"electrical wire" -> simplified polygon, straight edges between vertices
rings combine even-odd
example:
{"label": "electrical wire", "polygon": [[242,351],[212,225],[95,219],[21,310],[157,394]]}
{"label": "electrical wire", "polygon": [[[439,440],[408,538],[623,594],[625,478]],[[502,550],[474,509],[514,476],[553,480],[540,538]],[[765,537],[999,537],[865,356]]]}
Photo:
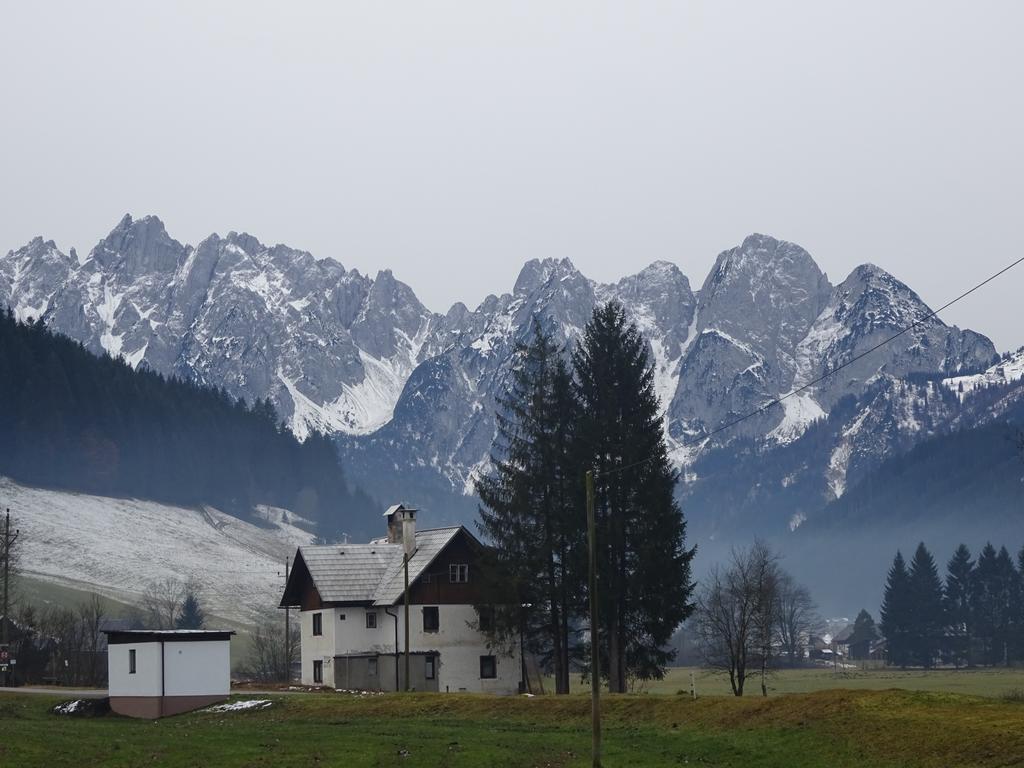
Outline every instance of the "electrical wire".
{"label": "electrical wire", "polygon": [[[869,355],[919,326],[1004,274],[1024,261],[1022,256],[937,309],[929,312],[909,325],[841,364],[786,394],[769,401],[755,409],[699,437],[681,441],[678,446],[684,447],[706,441],[712,437],[764,412],[788,399],[829,378],[845,368]],[[594,477],[613,475],[642,465],[654,460],[656,455],[629,464],[594,473]]]}

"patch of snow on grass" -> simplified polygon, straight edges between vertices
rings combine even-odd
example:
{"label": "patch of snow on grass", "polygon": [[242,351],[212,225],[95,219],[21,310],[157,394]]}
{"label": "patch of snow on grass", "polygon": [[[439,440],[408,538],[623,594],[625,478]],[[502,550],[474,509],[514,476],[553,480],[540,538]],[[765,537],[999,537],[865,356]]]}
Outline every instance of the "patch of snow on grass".
{"label": "patch of snow on grass", "polygon": [[214,713],[235,712],[260,710],[268,708],[272,705],[272,701],[263,699],[253,699],[249,700],[243,700],[215,705],[202,710],[204,712]]}
{"label": "patch of snow on grass", "polygon": [[61,715],[73,715],[84,709],[86,706],[86,701],[81,699],[62,703],[53,708],[53,713]]}

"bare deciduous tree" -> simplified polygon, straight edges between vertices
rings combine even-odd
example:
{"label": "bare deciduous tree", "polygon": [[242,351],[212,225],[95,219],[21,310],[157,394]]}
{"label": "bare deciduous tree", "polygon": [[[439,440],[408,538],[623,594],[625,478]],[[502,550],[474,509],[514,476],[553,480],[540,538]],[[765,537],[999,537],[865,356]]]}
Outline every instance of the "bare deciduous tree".
{"label": "bare deciduous tree", "polygon": [[804,647],[811,634],[819,630],[822,623],[815,604],[807,588],[798,584],[788,573],[783,572],[779,581],[778,608],[778,636],[781,649],[792,666],[798,664],[803,657]]}
{"label": "bare deciduous tree", "polygon": [[279,613],[269,612],[261,617],[252,631],[250,649],[245,662],[238,667],[238,674],[254,680],[268,682],[289,681],[291,665],[299,659],[300,632],[297,623],[292,623],[290,643],[285,643],[285,630],[283,620]]}
{"label": "bare deciduous tree", "polygon": [[76,613],[78,618],[79,672],[81,680],[89,684],[101,684],[105,669],[102,658],[104,644],[101,634],[101,627],[106,614],[99,596],[93,593],[88,600],[78,606]]}
{"label": "bare deciduous tree", "polygon": [[763,542],[758,540],[748,549],[734,549],[728,567],[714,566],[700,591],[697,604],[697,627],[705,662],[712,667],[728,673],[733,694],[742,697],[750,663],[756,663],[760,672],[762,694],[767,695],[766,679],[776,645],[780,606],[778,595],[782,571],[778,564],[778,556]]}
{"label": "bare deciduous tree", "polygon": [[151,582],[147,587],[142,597],[142,609],[147,629],[174,629],[186,591],[186,585],[176,579],[168,577],[164,579]]}

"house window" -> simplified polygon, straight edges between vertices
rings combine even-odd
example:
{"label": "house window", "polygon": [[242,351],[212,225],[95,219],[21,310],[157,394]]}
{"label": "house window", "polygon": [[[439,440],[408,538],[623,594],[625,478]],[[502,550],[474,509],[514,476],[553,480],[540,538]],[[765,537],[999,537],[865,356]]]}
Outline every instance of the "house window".
{"label": "house window", "polygon": [[366,628],[371,629],[377,629],[377,612],[366,612]]}
{"label": "house window", "polygon": [[493,631],[494,627],[494,611],[492,606],[485,606],[478,609],[478,625],[479,631],[487,633]]}
{"label": "house window", "polygon": [[480,656],[480,677],[483,679],[493,679],[497,677],[496,668],[496,658],[492,655]]}
{"label": "house window", "polygon": [[427,655],[425,658],[425,679],[430,680],[435,679],[436,674],[435,659],[436,657],[432,655]]}
{"label": "house window", "polygon": [[312,616],[312,636],[322,636],[322,613],[314,613]]}
{"label": "house window", "polygon": [[314,684],[323,684],[323,660],[313,660],[313,680]]}
{"label": "house window", "polygon": [[435,606],[423,608],[423,632],[439,632],[439,608]]}
{"label": "house window", "polygon": [[450,583],[468,583],[468,564],[450,564],[449,569],[449,577]]}
{"label": "house window", "polygon": [[378,672],[378,658],[369,658],[368,661],[368,676],[372,677],[376,677]]}
{"label": "house window", "polygon": [[129,674],[135,674],[137,670],[136,665],[136,649],[129,649]]}

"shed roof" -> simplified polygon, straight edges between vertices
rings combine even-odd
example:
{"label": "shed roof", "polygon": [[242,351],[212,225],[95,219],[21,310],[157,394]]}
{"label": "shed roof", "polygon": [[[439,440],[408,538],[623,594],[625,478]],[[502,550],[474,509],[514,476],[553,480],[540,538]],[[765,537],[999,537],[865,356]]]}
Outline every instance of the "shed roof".
{"label": "shed roof", "polygon": [[186,630],[182,629],[164,630],[133,630],[112,629],[103,631],[107,636],[108,644],[118,644],[133,643],[183,641],[189,642],[196,641],[219,641],[228,640],[236,633],[231,630],[208,630],[204,629]]}

